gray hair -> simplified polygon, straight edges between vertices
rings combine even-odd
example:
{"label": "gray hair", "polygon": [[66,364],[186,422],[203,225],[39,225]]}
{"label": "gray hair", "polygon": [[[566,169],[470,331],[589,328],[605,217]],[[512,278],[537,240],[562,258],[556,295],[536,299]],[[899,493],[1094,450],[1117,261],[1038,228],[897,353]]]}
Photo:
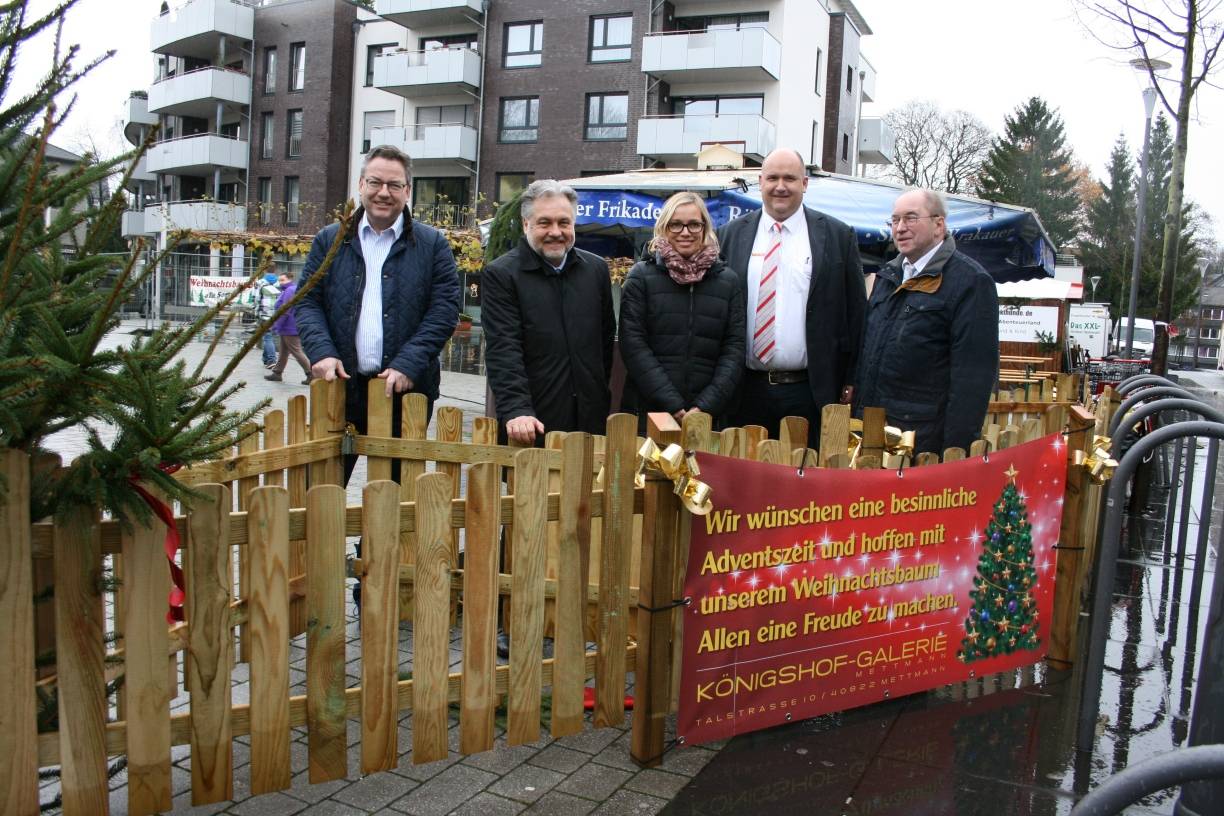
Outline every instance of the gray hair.
{"label": "gray hair", "polygon": [[913,187],[905,189],[903,194],[914,192],[921,193],[924,201],[929,210],[931,215],[941,217],[946,219],[947,215],[947,209],[946,200],[943,194],[938,191],[926,188]]}
{"label": "gray hair", "polygon": [[522,193],[520,210],[522,219],[529,220],[537,199],[561,196],[567,199],[576,213],[578,197],[574,189],[556,180],[550,179],[542,179],[531,182]]}
{"label": "gray hair", "polygon": [[406,152],[392,145],[385,144],[373,147],[364,157],[361,168],[361,176],[364,177],[368,165],[373,159],[380,158],[399,162],[403,165],[406,179],[411,181],[412,159]]}

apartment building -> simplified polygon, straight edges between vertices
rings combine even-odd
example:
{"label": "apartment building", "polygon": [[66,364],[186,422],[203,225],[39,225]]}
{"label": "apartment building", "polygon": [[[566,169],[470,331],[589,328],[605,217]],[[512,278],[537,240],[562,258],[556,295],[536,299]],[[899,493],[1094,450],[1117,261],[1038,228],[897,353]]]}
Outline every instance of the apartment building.
{"label": "apartment building", "polygon": [[810,165],[845,174],[864,164],[891,161],[891,136],[880,120],[861,121],[861,107],[874,93],[875,73],[860,44],[871,28],[848,0],[422,0],[374,0],[374,14],[359,12],[350,150],[350,194],[355,195],[361,155],[371,144],[392,143],[414,156],[414,210],[443,223],[462,220],[462,204],[505,201],[536,177],[572,177],[651,167],[692,167],[701,147],[718,141],[742,153],[747,165],[757,165],[775,146],[795,147]]}
{"label": "apartment building", "polygon": [[129,99],[124,124],[125,137],[135,146],[157,125],[156,139],[128,185],[134,201],[121,226],[125,237],[158,235],[163,230],[190,230],[200,236],[254,232],[312,233],[329,221],[329,212],[347,198],[348,118],[350,114],[353,34],[357,5],[347,0],[189,0],[172,9],[166,4],[151,25],[150,44],[157,61],[154,80],[147,91],[135,91]]}

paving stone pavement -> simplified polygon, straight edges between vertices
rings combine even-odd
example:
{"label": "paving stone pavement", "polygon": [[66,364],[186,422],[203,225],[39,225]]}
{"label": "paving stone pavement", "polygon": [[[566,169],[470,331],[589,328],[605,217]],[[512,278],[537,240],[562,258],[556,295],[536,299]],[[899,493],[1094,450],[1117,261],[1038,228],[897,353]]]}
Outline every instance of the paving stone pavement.
{"label": "paving stone pavement", "polygon": [[[411,752],[412,714],[399,718],[398,741],[402,752],[395,770],[360,777],[360,725],[355,721],[348,722],[348,777],[342,781],[309,784],[306,729],[292,729],[291,757],[292,783],[287,791],[251,797],[249,736],[234,739],[234,800],[196,808],[191,805],[191,761],[188,746],[175,746],[172,755],[173,814],[255,816],[370,814],[406,814],[413,816],[528,814],[649,816],[658,812],[716,753],[705,747],[673,751],[665,757],[661,770],[640,770],[629,758],[631,713],[620,726],[594,730],[587,715],[587,731],[553,741],[545,730],[537,743],[511,747],[506,744],[504,716],[497,721],[495,750],[468,756],[458,754],[458,713],[452,712],[448,759],[414,766]],[[283,408],[290,396],[306,393],[296,369],[287,370],[284,382],[266,382],[258,348],[245,355],[234,375],[248,384],[230,402],[231,409],[245,409],[268,397],[276,408]],[[484,415],[485,377],[444,370],[438,405],[455,405],[464,411],[464,431],[470,433],[473,417]],[[357,610],[348,603],[346,680],[349,686],[358,685],[361,671]],[[305,694],[305,640],[301,635],[292,641],[289,655],[291,694]],[[128,813],[127,771],[120,771],[111,781],[110,812],[119,816]],[[55,436],[50,445],[67,459],[85,450],[85,434],[68,431]],[[233,704],[248,703],[250,698],[249,664],[236,664],[233,673]],[[400,628],[402,671],[412,671],[412,629],[407,623]],[[365,462],[360,460],[348,488],[348,501],[358,503],[365,480]],[[217,374],[240,345],[224,342],[205,372]],[[105,341],[111,345],[124,344],[143,323],[131,320]],[[183,355],[190,366],[203,359],[207,344],[191,343]],[[452,631],[450,659],[454,667],[461,661],[461,628]],[[45,803],[56,795],[59,782],[46,779],[40,796]],[[173,714],[189,710],[185,692],[171,701]],[[686,754],[680,763],[673,756]]]}

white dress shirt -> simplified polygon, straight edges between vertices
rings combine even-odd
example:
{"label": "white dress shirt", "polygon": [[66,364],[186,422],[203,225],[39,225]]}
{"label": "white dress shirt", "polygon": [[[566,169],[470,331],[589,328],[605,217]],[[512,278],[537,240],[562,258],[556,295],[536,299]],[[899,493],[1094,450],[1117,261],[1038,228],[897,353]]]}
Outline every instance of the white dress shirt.
{"label": "white dress shirt", "polygon": [[921,272],[930,261],[934,255],[942,245],[943,240],[936,242],[932,248],[915,262],[911,263],[908,259],[903,260],[902,266],[903,278],[903,282],[908,280]]}
{"label": "white dress shirt", "polygon": [[359,373],[373,375],[382,371],[383,339],[382,266],[394,243],[402,233],[405,225],[402,212],[392,226],[380,232],[374,229],[368,220],[368,214],[363,216],[358,228],[358,232],[366,273],[361,307],[356,330],[356,348]]}
{"label": "white dress shirt", "polygon": [[[776,294],[775,323],[775,349],[769,368],[788,371],[806,370],[807,364],[806,329],[805,315],[812,268],[811,250],[804,207],[800,208],[782,223],[782,234]],[[747,337],[746,362],[748,368],[765,371],[765,366],[753,353],[752,346],[763,258],[773,241],[770,231],[777,222],[766,213],[762,212],[747,270]]]}

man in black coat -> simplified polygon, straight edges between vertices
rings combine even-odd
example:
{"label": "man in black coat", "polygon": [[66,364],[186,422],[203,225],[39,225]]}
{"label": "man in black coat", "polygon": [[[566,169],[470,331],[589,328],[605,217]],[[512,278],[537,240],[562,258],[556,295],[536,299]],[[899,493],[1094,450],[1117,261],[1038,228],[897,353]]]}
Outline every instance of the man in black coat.
{"label": "man in black coat", "polygon": [[776,439],[781,419],[791,414],[809,419],[809,448],[818,446],[821,409],[827,404],[850,401],[863,330],[866,296],[855,231],[844,223],[802,205],[808,181],[802,158],[795,150],[779,149],[767,155],[759,175],[763,209],[725,224],[718,232],[723,257],[740,278],[746,306],[746,369],[740,386],[739,405],[731,418],[734,425],[762,424]]}
{"label": "man in black coat", "polygon": [[[392,434],[400,436],[401,393],[418,392],[426,395],[430,408],[439,395],[440,374],[439,353],[454,331],[461,302],[456,264],[446,237],[434,228],[413,221],[406,209],[410,188],[411,159],[399,149],[385,145],[372,148],[363,164],[359,188],[362,205],[325,276],[294,308],[302,346],[311,363],[312,377],[346,381],[346,418],[363,434],[366,428],[369,380],[385,380],[386,395],[394,396]],[[317,233],[302,271],[302,283],[313,277],[335,240],[340,224],[331,224]],[[347,456],[345,482],[351,473],[356,456]],[[398,481],[399,461],[393,462],[393,477]]]}
{"label": "man in black coat", "polygon": [[941,453],[948,447],[967,449],[979,436],[997,376],[999,355],[997,290],[993,279],[978,263],[959,252],[946,227],[946,206],[937,192],[913,189],[896,199],[891,216],[893,238],[900,254],[879,270],[870,298],[864,347],[860,360],[855,409],[860,416],[864,406],[884,407],[890,425],[916,432],[915,451]]}
{"label": "man in black coat", "polygon": [[541,444],[546,431],[581,431],[603,434],[610,405],[609,377],[611,369],[615,326],[608,266],[600,257],[574,247],[577,196],[573,189],[552,180],[537,180],[523,192],[521,208],[524,236],[517,247],[488,264],[483,271],[482,316],[486,340],[486,368],[498,418],[508,439],[523,444]]}

